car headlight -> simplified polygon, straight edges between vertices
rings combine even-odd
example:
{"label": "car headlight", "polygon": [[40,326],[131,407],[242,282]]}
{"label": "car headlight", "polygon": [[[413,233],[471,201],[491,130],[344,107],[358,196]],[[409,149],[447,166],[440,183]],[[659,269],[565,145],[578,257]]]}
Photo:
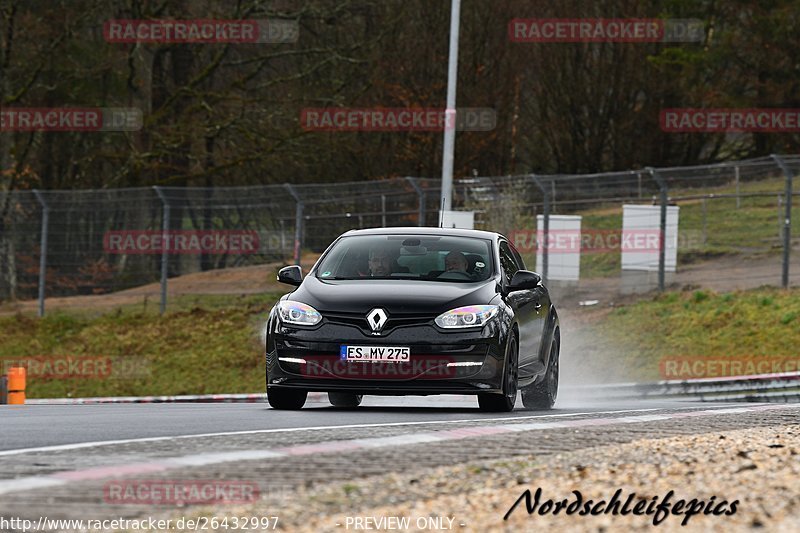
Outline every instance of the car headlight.
{"label": "car headlight", "polygon": [[499,307],[495,305],[478,305],[474,306],[466,306],[450,310],[438,316],[434,321],[439,327],[448,329],[453,328],[462,328],[482,326],[495,316],[497,315]]}
{"label": "car headlight", "polygon": [[322,317],[318,311],[309,305],[299,302],[288,300],[278,302],[278,312],[282,321],[289,324],[310,326],[315,325],[321,321]]}

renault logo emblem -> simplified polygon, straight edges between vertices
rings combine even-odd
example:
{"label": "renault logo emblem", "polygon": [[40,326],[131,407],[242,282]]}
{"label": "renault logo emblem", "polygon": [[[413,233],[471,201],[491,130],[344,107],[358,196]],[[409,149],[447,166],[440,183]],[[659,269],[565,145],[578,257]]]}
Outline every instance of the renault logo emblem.
{"label": "renault logo emblem", "polygon": [[386,312],[382,309],[376,308],[367,313],[367,320],[369,325],[374,332],[380,332],[380,331],[386,322],[387,318],[388,318]]}

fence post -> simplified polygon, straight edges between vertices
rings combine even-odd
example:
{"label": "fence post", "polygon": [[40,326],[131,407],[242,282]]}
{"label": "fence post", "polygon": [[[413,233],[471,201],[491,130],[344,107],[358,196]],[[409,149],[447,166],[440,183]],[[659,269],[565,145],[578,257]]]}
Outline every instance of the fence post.
{"label": "fence post", "polygon": [[702,232],[703,246],[707,246],[707,197],[702,198]]}
{"label": "fence post", "polygon": [[783,222],[783,243],[784,247],[783,252],[782,279],[782,284],[783,288],[789,288],[789,273],[791,245],[791,217],[793,186],[793,173],[791,169],[780,156],[773,154],[771,156],[784,173],[786,179],[785,188],[785,216]]}
{"label": "fence post", "polygon": [[636,172],[638,185],[638,198],[641,199],[642,197],[642,179],[641,172]]}
{"label": "fence post", "polygon": [[167,287],[169,251],[170,210],[170,206],[167,198],[159,186],[152,186],[162,203],[162,247],[161,268],[160,291],[160,314],[164,314],[166,310],[167,300]]}
{"label": "fence post", "polygon": [[[547,187],[532,173],[530,176],[532,180],[542,192],[543,196],[543,235],[542,258],[542,280],[546,283],[548,279],[548,271],[549,241],[550,193]],[[551,181],[552,189],[555,192],[555,185],[554,180]]]}
{"label": "fence post", "polygon": [[418,222],[418,226],[422,227],[425,226],[425,208],[426,198],[425,191],[421,188],[417,182],[416,178],[410,177],[406,177],[406,178],[415,190],[418,195],[419,199],[419,205]]}
{"label": "fence post", "polygon": [[381,194],[381,204],[382,216],[381,221],[382,219],[382,227],[386,228],[386,198],[385,194]]}
{"label": "fence post", "polygon": [[740,167],[737,163],[735,166],[735,174],[736,196],[736,206],[738,210],[741,206],[740,185]]}
{"label": "fence post", "polygon": [[304,203],[293,186],[289,183],[285,183],[284,186],[294,199],[296,203],[295,230],[294,251],[293,258],[294,264],[299,265],[301,260],[302,236],[302,231],[304,208]]}
{"label": "fence post", "polygon": [[33,191],[38,201],[42,208],[42,224],[40,242],[40,255],[38,295],[38,316],[43,317],[45,313],[45,292],[46,274],[47,256],[48,240],[49,214],[50,210],[43,196],[38,189],[34,189]]}
{"label": "fence post", "polygon": [[667,217],[668,195],[668,188],[666,183],[657,171],[651,167],[645,168],[650,174],[659,186],[660,198],[660,228],[659,251],[658,283],[659,291],[663,292],[665,289],[665,255],[666,233]]}

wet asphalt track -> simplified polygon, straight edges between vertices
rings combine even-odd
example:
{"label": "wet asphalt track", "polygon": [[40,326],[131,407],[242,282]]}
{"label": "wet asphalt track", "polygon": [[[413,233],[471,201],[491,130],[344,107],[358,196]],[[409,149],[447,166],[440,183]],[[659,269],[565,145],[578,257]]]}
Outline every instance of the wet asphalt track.
{"label": "wet asphalt track", "polygon": [[276,411],[261,403],[126,404],[84,405],[46,405],[0,406],[0,451],[83,443],[146,438],[212,434],[229,432],[299,428],[325,428],[354,425],[369,425],[418,424],[422,430],[442,422],[490,420],[557,415],[576,415],[602,412],[623,414],[628,411],[644,413],[647,409],[676,408],[712,408],[713,404],[683,401],[649,400],[627,401],[596,401],[561,399],[551,411],[531,411],[522,409],[519,401],[515,412],[495,414],[478,411],[475,397],[446,396],[432,397],[366,397],[361,407],[352,411],[334,409],[326,402],[307,403],[302,411]]}

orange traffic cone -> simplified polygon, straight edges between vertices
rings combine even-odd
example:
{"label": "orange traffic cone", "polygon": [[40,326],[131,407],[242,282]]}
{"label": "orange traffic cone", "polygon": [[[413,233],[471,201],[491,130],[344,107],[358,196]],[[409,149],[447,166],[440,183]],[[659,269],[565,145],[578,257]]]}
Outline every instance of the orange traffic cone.
{"label": "orange traffic cone", "polygon": [[7,378],[8,390],[8,404],[13,405],[21,405],[25,403],[26,375],[26,371],[25,367],[11,367],[8,372]]}

